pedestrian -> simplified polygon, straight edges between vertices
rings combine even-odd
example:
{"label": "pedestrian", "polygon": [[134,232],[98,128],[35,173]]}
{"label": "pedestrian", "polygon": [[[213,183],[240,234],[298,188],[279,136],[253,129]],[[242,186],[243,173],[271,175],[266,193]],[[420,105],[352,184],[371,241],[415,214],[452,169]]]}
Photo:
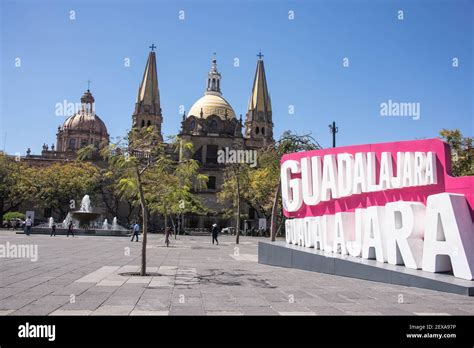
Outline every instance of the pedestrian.
{"label": "pedestrian", "polygon": [[70,232],[74,238],[73,228],[74,226],[73,227],[73,223],[74,222],[70,221],[68,227],[67,237],[69,237]]}
{"label": "pedestrian", "polygon": [[136,236],[136,242],[138,242],[138,237],[140,229],[140,227],[138,223],[136,221],[133,226],[133,232],[131,241],[133,242],[133,241]]}
{"label": "pedestrian", "polygon": [[54,236],[52,235],[56,236],[56,226],[54,222],[51,227],[51,232],[50,236]]}
{"label": "pedestrian", "polygon": [[170,227],[165,227],[165,241],[166,247],[169,247],[169,239],[170,231]]}
{"label": "pedestrian", "polygon": [[212,236],[212,244],[214,244],[214,240],[219,246],[219,243],[217,238],[218,234],[218,228],[216,223],[215,222],[212,226],[211,232]]}
{"label": "pedestrian", "polygon": [[26,231],[26,235],[28,236],[30,235],[33,222],[32,221],[31,216],[28,216],[27,220],[25,222]]}

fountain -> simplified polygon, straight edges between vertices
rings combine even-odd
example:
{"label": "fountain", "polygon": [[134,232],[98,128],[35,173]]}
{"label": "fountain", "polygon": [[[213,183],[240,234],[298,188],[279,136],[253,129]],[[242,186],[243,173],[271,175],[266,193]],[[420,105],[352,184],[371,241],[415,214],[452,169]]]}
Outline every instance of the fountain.
{"label": "fountain", "polygon": [[117,217],[114,217],[113,219],[112,226],[112,230],[118,230],[119,228],[117,221]]}
{"label": "fountain", "polygon": [[78,211],[85,212],[90,212],[92,211],[91,202],[90,204],[90,199],[89,195],[85,195],[82,200],[81,203],[80,210]]}
{"label": "fountain", "polygon": [[63,221],[62,226],[64,228],[68,228],[69,224],[72,220],[71,214],[69,212],[66,217]]}
{"label": "fountain", "polygon": [[85,195],[82,200],[81,203],[80,210],[71,212],[71,217],[79,221],[79,227],[83,228],[88,229],[91,222],[99,217],[102,214],[95,212],[93,212],[91,204],[89,195]]}
{"label": "fountain", "polygon": [[[69,212],[63,221],[56,224],[58,234],[66,234],[70,224],[72,221],[74,224],[74,233],[86,235],[111,236],[126,236],[130,233],[128,229],[119,225],[116,217],[113,218],[112,224],[111,225],[106,218],[101,224],[99,217],[101,217],[102,213],[99,209],[93,209],[89,195],[86,195],[82,198],[80,207],[78,210]],[[54,217],[50,217],[47,221],[39,225],[33,227],[32,232],[40,234],[49,234],[54,223]]]}

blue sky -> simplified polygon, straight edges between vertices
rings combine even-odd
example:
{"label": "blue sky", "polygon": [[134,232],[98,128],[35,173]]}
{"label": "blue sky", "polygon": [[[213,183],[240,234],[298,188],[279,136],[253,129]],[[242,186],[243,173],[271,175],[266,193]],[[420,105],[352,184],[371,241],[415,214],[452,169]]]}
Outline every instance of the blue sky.
{"label": "blue sky", "polygon": [[[137,91],[151,44],[157,45],[157,61],[165,135],[178,134],[180,124],[179,105],[187,110],[202,96],[213,52],[217,52],[218,66],[222,76],[222,92],[237,114],[245,114],[259,50],[263,52],[273,108],[274,134],[277,139],[285,129],[301,134],[311,133],[324,148],[332,144],[328,124],[335,120],[339,125],[338,145],[346,145],[436,137],[441,128],[460,128],[465,135],[474,135],[473,69],[474,35],[474,2],[469,0],[353,1],[107,1],[19,1],[1,0],[1,99],[0,148],[10,153],[24,153],[29,146],[34,153],[40,153],[42,144],[55,142],[56,129],[67,117],[55,115],[55,105],[64,101],[78,102],[90,79],[98,115],[105,121],[111,137],[125,135],[130,126]],[[420,103],[421,116],[418,121],[408,117],[381,117],[380,104],[388,101]],[[452,67],[452,58],[458,58],[459,67]],[[404,20],[398,20],[398,10],[403,10]],[[349,67],[342,67],[345,56],[349,59]],[[15,58],[21,58],[21,67],[15,67]],[[125,58],[130,58],[131,67],[124,67]],[[240,58],[240,67],[234,67],[234,58]],[[75,11],[76,20],[70,20],[70,11]],[[185,20],[178,19],[181,9],[185,15]],[[294,11],[294,20],[289,20],[289,11]],[[294,106],[294,114],[289,114],[290,105]]]}

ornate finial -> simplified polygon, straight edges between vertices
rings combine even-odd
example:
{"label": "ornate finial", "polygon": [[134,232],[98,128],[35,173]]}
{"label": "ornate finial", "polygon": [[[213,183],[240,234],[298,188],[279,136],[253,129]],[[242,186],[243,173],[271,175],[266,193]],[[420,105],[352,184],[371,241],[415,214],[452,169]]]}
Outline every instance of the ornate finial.
{"label": "ornate finial", "polygon": [[152,50],[150,51],[154,51],[155,47],[156,48],[158,47],[153,44],[150,46],[148,47]]}
{"label": "ornate finial", "polygon": [[184,110],[182,117],[183,123],[185,121],[186,115]]}
{"label": "ornate finial", "polygon": [[28,146],[26,153],[27,153],[27,156],[30,156],[31,152],[31,150]]}
{"label": "ornate finial", "polygon": [[241,127],[242,125],[242,114],[240,114],[240,118],[239,119]]}
{"label": "ornate finial", "polygon": [[201,119],[203,116],[203,110],[201,107],[200,114]]}
{"label": "ornate finial", "polygon": [[260,51],[258,55],[257,53],[257,57],[260,59],[258,60],[262,60],[263,55],[264,56]]}

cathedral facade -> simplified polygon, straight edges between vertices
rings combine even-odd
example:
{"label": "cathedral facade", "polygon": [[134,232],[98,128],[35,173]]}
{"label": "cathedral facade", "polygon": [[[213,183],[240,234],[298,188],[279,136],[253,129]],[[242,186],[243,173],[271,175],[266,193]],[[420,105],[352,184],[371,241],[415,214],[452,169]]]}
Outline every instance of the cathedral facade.
{"label": "cathedral facade", "polygon": [[[226,163],[218,162],[218,151],[223,150],[255,150],[273,143],[273,127],[271,101],[266,79],[263,56],[259,54],[245,118],[243,121],[241,114],[238,118],[230,103],[224,98],[222,88],[222,76],[218,70],[217,60],[213,57],[204,88],[204,95],[193,104],[188,113],[182,115],[181,129],[178,134],[181,141],[193,144],[193,151],[192,158],[200,162],[200,172],[208,176],[207,188],[196,193],[210,212],[207,217],[199,216],[188,216],[185,226],[206,228],[216,221],[222,226],[231,222],[222,217],[229,205],[217,201],[217,195],[224,181],[224,170]],[[161,125],[163,121],[163,116],[161,112],[155,51],[150,51],[138,94],[134,112],[132,116],[132,128],[154,125],[159,132],[162,140]],[[255,211],[249,207],[244,207],[243,212],[247,216],[248,220],[256,222],[257,217]]]}

